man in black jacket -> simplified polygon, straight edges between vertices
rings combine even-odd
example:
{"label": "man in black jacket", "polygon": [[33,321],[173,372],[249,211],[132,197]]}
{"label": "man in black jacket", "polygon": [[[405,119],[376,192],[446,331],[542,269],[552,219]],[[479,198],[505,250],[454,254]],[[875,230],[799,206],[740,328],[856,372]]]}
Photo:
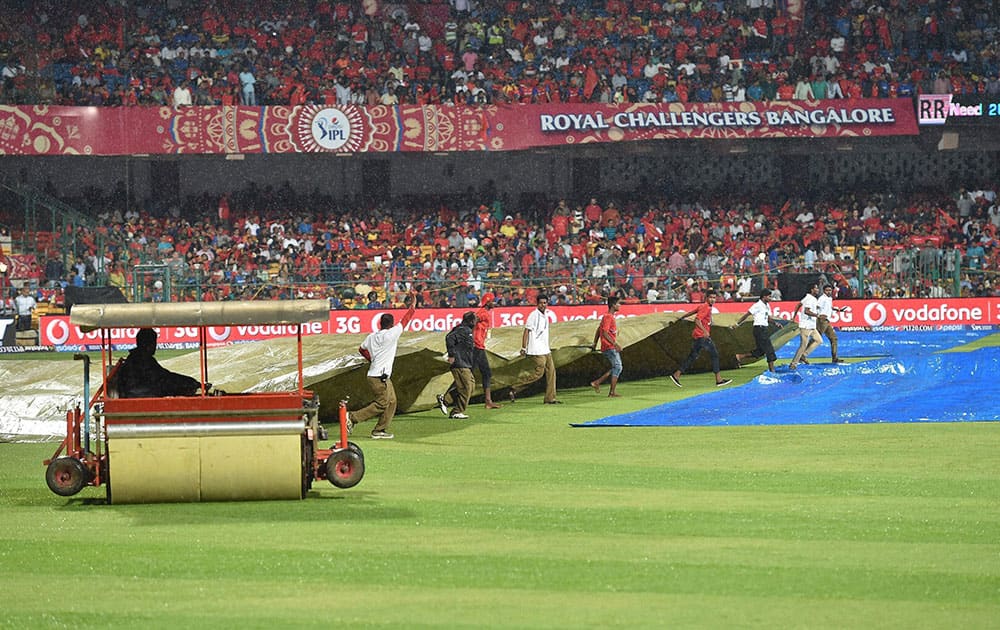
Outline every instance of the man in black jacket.
{"label": "man in black jacket", "polygon": [[[453,328],[446,336],[446,344],[448,357],[454,381],[445,394],[437,396],[438,406],[444,414],[456,419],[467,419],[465,412],[475,383],[472,370],[474,357],[473,329],[477,320],[474,311],[469,311],[464,314],[461,323]],[[449,414],[449,401],[452,408]]]}
{"label": "man in black jacket", "polygon": [[[202,384],[194,378],[167,370],[161,366],[154,357],[157,346],[157,332],[150,328],[144,328],[139,330],[136,336],[136,347],[131,350],[118,370],[117,379],[119,395],[124,398],[172,396],[185,396],[197,394]],[[210,388],[211,384],[206,383],[205,390]]]}

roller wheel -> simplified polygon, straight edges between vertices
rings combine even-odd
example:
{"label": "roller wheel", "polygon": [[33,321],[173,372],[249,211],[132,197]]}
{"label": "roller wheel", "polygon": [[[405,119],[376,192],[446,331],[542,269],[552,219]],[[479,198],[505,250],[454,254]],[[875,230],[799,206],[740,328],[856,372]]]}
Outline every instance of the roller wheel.
{"label": "roller wheel", "polygon": [[[347,445],[347,449],[352,451],[356,453],[361,457],[362,461],[364,460],[364,455],[363,451],[359,445],[353,442],[348,441]],[[332,448],[336,449],[336,443]]]}
{"label": "roller wheel", "polygon": [[360,446],[353,442],[348,442],[348,449],[356,453],[361,457],[362,461],[364,460],[364,454]]}
{"label": "roller wheel", "polygon": [[66,497],[76,495],[91,480],[89,471],[80,460],[72,457],[59,457],[48,464],[46,475],[46,481],[49,488],[55,494]]}
{"label": "roller wheel", "polygon": [[331,484],[339,488],[349,488],[359,484],[364,474],[364,462],[362,456],[350,449],[342,449],[333,452],[327,460],[325,467],[326,476]]}

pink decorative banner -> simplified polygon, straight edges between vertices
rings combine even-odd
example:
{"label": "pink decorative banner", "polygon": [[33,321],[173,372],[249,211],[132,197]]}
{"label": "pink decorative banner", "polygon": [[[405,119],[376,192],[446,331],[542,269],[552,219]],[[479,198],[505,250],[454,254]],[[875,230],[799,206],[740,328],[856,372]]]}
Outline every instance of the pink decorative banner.
{"label": "pink decorative banner", "polygon": [[7,270],[6,275],[10,278],[21,280],[31,278],[38,269],[36,254],[11,254],[6,256],[6,260]]}
{"label": "pink decorative banner", "polygon": [[423,106],[330,107],[321,105],[257,107],[231,106],[189,108],[0,106],[0,155],[88,155],[337,152],[404,152],[500,151],[594,143],[667,139],[797,138],[914,135],[919,132],[912,102],[908,99],[861,99],[757,103],[657,104],[600,105],[596,104],[495,105],[479,107]]}

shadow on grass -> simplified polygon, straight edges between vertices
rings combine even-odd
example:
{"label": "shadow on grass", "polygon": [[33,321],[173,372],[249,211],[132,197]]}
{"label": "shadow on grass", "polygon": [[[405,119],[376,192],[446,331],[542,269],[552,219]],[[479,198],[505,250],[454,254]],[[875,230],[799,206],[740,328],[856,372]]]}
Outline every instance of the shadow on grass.
{"label": "shadow on grass", "polygon": [[[72,499],[59,509],[73,511],[82,510],[107,510],[122,518],[129,519],[132,526],[186,525],[239,523],[278,523],[303,522],[361,524],[372,522],[387,522],[415,518],[415,513],[410,510],[379,503],[378,493],[346,490],[334,494],[314,488],[307,493],[306,499],[299,501],[247,501],[110,505],[95,499]],[[331,486],[328,490],[337,490]]]}

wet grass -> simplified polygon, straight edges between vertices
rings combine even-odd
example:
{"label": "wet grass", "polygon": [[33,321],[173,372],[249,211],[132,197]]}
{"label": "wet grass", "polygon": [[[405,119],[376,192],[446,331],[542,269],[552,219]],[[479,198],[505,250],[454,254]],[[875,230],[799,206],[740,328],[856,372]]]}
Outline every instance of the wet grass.
{"label": "wet grass", "polygon": [[[491,412],[473,406],[468,421],[448,420],[435,411],[399,417],[393,426],[396,441],[356,440],[365,449],[367,473],[360,485],[347,491],[318,483],[305,501],[104,506],[104,489],[91,488],[67,500],[46,489],[41,460],[53,453],[54,444],[0,444],[0,627],[311,627],[342,624],[400,627],[899,627],[998,627],[1000,601],[1000,423],[732,427],[570,428],[568,424],[642,408],[670,393],[662,379],[620,385],[623,398],[610,400],[587,389],[559,393],[566,404],[546,407],[533,397]],[[739,370],[741,381],[755,371]]]}

